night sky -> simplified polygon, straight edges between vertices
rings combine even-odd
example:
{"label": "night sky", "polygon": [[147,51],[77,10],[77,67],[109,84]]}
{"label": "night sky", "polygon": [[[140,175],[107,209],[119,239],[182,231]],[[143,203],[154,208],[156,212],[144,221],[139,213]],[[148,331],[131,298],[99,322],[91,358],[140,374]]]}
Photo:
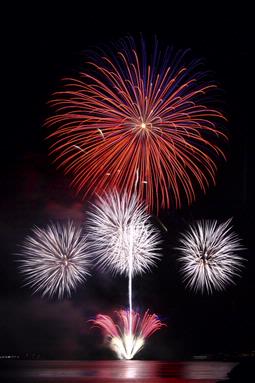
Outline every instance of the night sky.
{"label": "night sky", "polygon": [[[151,273],[134,279],[134,306],[142,311],[148,308],[169,325],[153,336],[137,358],[158,359],[188,358],[195,354],[224,352],[228,353],[243,352],[255,349],[254,312],[255,280],[254,235],[254,202],[251,190],[254,160],[251,136],[253,120],[249,101],[252,97],[251,80],[253,70],[251,56],[253,50],[250,31],[242,18],[241,26],[235,23],[221,23],[194,29],[187,25],[181,30],[172,26],[160,32],[155,30],[158,39],[177,48],[191,48],[196,57],[204,57],[224,90],[224,108],[229,120],[228,127],[230,142],[227,148],[228,161],[220,164],[216,187],[211,186],[206,195],[198,194],[197,201],[190,207],[185,206],[180,210],[162,211],[159,217],[168,229],[167,233],[162,231],[163,241],[163,258]],[[10,74],[7,100],[8,104],[2,127],[8,137],[2,140],[3,166],[2,171],[0,232],[1,236],[0,301],[0,354],[40,354],[42,358],[65,359],[92,359],[113,358],[111,351],[104,347],[100,331],[91,328],[87,321],[99,313],[110,313],[119,308],[127,306],[127,279],[96,272],[73,295],[71,299],[60,301],[43,299],[37,295],[32,295],[30,288],[22,287],[23,281],[17,269],[19,246],[34,225],[44,226],[50,221],[64,221],[70,218],[82,223],[86,217],[86,203],[69,187],[70,179],[57,169],[48,156],[47,131],[42,125],[49,112],[48,101],[52,92],[59,88],[61,77],[75,75],[81,68],[85,50],[99,44],[111,42],[128,34],[137,36],[138,32],[111,32],[85,27],[72,21],[58,28],[49,27],[47,20],[25,32],[23,28],[18,28],[8,56]],[[191,293],[183,285],[178,270],[174,248],[177,244],[178,233],[194,219],[209,218],[224,220],[233,216],[233,224],[247,250],[242,253],[247,260],[241,278],[224,292],[210,296]],[[154,34],[146,32],[144,36],[149,39]],[[155,224],[160,225],[155,217]]]}

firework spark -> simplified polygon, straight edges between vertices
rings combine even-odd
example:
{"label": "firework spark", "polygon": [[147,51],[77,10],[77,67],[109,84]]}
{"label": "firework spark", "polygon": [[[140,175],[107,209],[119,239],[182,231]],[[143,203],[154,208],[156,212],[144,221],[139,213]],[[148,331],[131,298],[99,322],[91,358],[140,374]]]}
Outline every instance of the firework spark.
{"label": "firework spark", "polygon": [[128,276],[131,270],[132,276],[146,272],[152,267],[160,256],[158,247],[160,242],[158,232],[149,221],[150,217],[143,204],[140,203],[134,194],[130,199],[127,194],[120,196],[116,191],[99,198],[88,213],[87,227],[88,237],[92,243],[91,252],[97,260],[97,264],[104,270],[108,270],[114,273],[123,274]]}
{"label": "firework spark", "polygon": [[82,234],[81,228],[76,227],[74,223],[70,221],[66,225],[56,224],[50,224],[44,229],[34,227],[32,235],[26,237],[22,247],[22,258],[20,268],[26,279],[26,284],[31,286],[35,292],[39,292],[44,296],[48,295],[50,297],[56,295],[61,299],[65,295],[70,296],[72,291],[75,290],[77,285],[84,281],[89,274],[88,270],[89,262],[87,251],[87,243],[86,239]]}
{"label": "firework spark", "polygon": [[239,251],[244,249],[241,245],[238,235],[232,232],[231,219],[219,225],[216,220],[211,221],[207,220],[198,221],[191,225],[186,233],[182,234],[180,241],[181,245],[177,248],[181,253],[179,260],[181,263],[181,271],[183,275],[186,286],[196,291],[201,290],[202,292],[206,291],[210,293],[214,290],[223,290],[229,284],[233,283],[233,278],[239,275],[242,266],[243,258],[236,254]]}
{"label": "firework spark", "polygon": [[160,51],[156,40],[152,54],[148,54],[144,40],[138,48],[132,38],[121,42],[112,53],[96,53],[87,64],[89,68],[76,79],[65,79],[65,90],[55,93],[51,104],[56,113],[47,120],[46,124],[55,130],[48,136],[54,140],[50,153],[54,155],[59,165],[64,167],[66,172],[72,174],[74,184],[79,192],[83,191],[84,197],[89,193],[96,193],[100,195],[103,191],[115,188],[121,192],[127,190],[130,197],[135,190],[140,200],[145,200],[150,210],[154,206],[158,209],[173,206],[180,207],[184,195],[189,204],[194,201],[196,192],[193,185],[196,181],[204,194],[210,182],[215,182],[217,168],[216,161],[218,157],[226,158],[220,144],[227,138],[222,129],[225,119],[224,115],[212,106],[218,96],[217,84],[209,79],[208,71],[201,71],[203,61],[191,59],[189,50],[174,52],[167,47],[164,54]]}
{"label": "firework spark", "polygon": [[[158,318],[155,314],[149,314],[148,309],[142,318],[141,318],[139,313],[132,311],[131,316],[129,311],[121,310],[116,312],[118,319],[117,323],[114,322],[110,316],[98,314],[96,318],[97,319],[90,321],[96,326],[101,328],[108,342],[109,346],[117,355],[119,359],[132,359],[144,346],[146,338],[150,337],[155,332],[165,325]],[[132,318],[132,332],[130,333],[130,318]]]}

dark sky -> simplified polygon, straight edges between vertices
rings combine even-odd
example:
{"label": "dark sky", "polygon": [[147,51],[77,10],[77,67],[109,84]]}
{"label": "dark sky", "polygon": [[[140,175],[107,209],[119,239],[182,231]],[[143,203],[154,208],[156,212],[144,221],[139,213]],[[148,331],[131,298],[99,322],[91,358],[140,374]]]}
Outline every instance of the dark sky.
{"label": "dark sky", "polygon": [[[255,349],[254,310],[255,281],[253,196],[251,190],[254,161],[251,137],[253,118],[249,102],[252,96],[251,84],[253,70],[251,57],[253,52],[251,33],[243,17],[239,23],[229,22],[209,24],[202,27],[186,25],[181,28],[170,27],[155,33],[164,43],[180,48],[191,48],[196,56],[206,58],[208,67],[214,71],[225,92],[225,109],[229,119],[230,144],[228,150],[228,162],[221,164],[216,187],[211,187],[206,195],[199,195],[196,203],[177,211],[171,210],[162,212],[159,217],[169,230],[162,234],[164,239],[164,256],[158,267],[150,274],[134,279],[134,303],[142,310],[148,309],[158,314],[167,323],[168,327],[152,337],[143,351],[139,354],[140,358],[158,359],[185,358],[194,354],[207,353],[245,351]],[[104,348],[99,331],[91,330],[87,321],[98,313],[109,313],[127,305],[127,280],[96,272],[70,299],[60,302],[42,299],[37,295],[32,296],[29,289],[23,287],[15,261],[19,245],[34,224],[43,226],[50,220],[64,220],[70,218],[82,222],[86,216],[84,204],[69,186],[69,179],[50,162],[46,138],[47,133],[41,125],[49,112],[47,102],[51,94],[59,85],[60,79],[66,75],[75,74],[80,68],[83,58],[82,53],[89,47],[113,41],[127,34],[133,34],[138,32],[109,32],[95,28],[87,28],[72,20],[54,29],[45,19],[36,27],[27,28],[23,25],[16,28],[15,38],[10,39],[8,54],[8,77],[7,108],[4,115],[3,126],[7,138],[2,140],[3,166],[2,174],[0,231],[1,235],[0,302],[0,354],[40,353],[43,357],[56,358],[84,359],[113,358],[111,352]],[[176,244],[178,232],[195,218],[212,218],[223,220],[233,216],[234,225],[248,250],[243,253],[248,261],[240,279],[225,292],[207,296],[196,295],[185,290],[177,270],[176,255],[172,249]],[[152,33],[144,33],[146,38]]]}

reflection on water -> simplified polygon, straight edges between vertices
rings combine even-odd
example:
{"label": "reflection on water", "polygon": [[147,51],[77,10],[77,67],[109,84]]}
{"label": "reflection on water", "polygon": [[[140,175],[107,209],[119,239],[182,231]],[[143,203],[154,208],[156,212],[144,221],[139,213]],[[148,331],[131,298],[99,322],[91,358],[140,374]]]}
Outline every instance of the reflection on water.
{"label": "reflection on water", "polygon": [[115,361],[13,361],[4,365],[1,371],[2,382],[40,382],[44,383],[57,382],[63,382],[67,383],[72,382],[102,382],[106,383],[115,382],[148,382],[153,383],[168,382],[183,383],[194,382],[213,383],[220,379],[226,379],[228,373],[236,363],[218,362],[171,362],[149,361],[133,361],[135,360],[119,361]]}

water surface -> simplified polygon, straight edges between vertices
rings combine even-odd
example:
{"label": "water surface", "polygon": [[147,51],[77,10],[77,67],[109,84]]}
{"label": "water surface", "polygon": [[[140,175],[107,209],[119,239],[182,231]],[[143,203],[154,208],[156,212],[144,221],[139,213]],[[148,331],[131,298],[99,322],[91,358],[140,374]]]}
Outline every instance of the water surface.
{"label": "water surface", "polygon": [[99,382],[108,383],[113,382],[129,383],[133,382],[162,383],[166,382],[179,383],[199,382],[208,383],[213,383],[227,378],[227,374],[235,365],[235,363],[225,362],[202,361],[180,362],[156,361],[121,361],[117,360],[115,361],[9,361],[2,366],[1,373],[1,383],[8,382],[49,383],[54,382],[58,383],[85,382],[97,383]]}

